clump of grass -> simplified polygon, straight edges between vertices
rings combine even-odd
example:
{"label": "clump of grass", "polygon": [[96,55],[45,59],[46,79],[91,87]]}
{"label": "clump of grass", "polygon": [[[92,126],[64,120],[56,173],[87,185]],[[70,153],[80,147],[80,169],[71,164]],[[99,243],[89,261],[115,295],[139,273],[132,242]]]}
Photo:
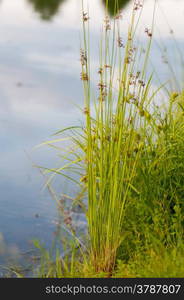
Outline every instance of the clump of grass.
{"label": "clump of grass", "polygon": [[127,203],[131,201],[133,193],[139,194],[139,188],[137,189],[134,184],[142,153],[147,142],[147,131],[152,129],[151,114],[149,111],[149,104],[151,100],[150,90],[151,76],[146,79],[146,67],[151,43],[152,35],[151,31],[147,31],[148,39],[147,51],[142,59],[142,65],[137,64],[139,51],[136,47],[134,38],[137,26],[138,12],[143,6],[139,3],[135,2],[124,46],[122,37],[120,35],[120,14],[112,23],[106,15],[104,22],[104,27],[100,44],[100,56],[98,90],[98,95],[93,97],[90,85],[91,76],[90,71],[90,63],[89,42],[87,33],[88,21],[88,14],[83,11],[83,48],[81,54],[82,69],[81,76],[83,83],[85,109],[84,107],[85,121],[85,127],[83,133],[83,142],[74,140],[82,150],[84,157],[85,175],[82,179],[86,184],[88,196],[88,208],[87,217],[90,242],[90,257],[95,271],[102,271],[111,273],[114,268],[118,249],[124,238],[123,231],[123,225]]}
{"label": "clump of grass", "polygon": [[[132,199],[132,193],[139,194],[139,189],[135,188],[134,181],[137,175],[137,170],[144,147],[146,144],[146,132],[150,126],[152,117],[148,107],[151,97],[149,94],[151,78],[146,78],[146,67],[152,36],[151,32],[146,32],[148,36],[148,44],[145,56],[142,60],[142,65],[137,66],[138,49],[136,48],[134,38],[137,26],[138,10],[142,10],[142,5],[136,2],[135,3],[124,47],[120,33],[120,16],[116,17],[112,23],[107,15],[104,21],[104,27],[100,44],[100,63],[98,71],[99,76],[98,87],[98,95],[94,97],[91,89],[90,54],[88,30],[89,19],[88,14],[83,10],[83,49],[81,49],[81,62],[82,66],[81,79],[83,81],[84,97],[84,104],[85,124],[81,136],[73,138],[73,141],[83,155],[79,157],[75,147],[76,158],[74,163],[83,161],[85,173],[80,180],[86,185],[88,202],[86,215],[88,224],[89,238],[90,258],[95,271],[111,273],[114,268],[118,249],[124,238],[122,231],[127,203]],[[141,66],[141,71],[137,68]]]}
{"label": "clump of grass", "polygon": [[[183,256],[184,252],[183,246],[174,246],[166,247],[162,245],[155,247],[147,249],[147,251],[136,251],[132,257],[127,261],[119,258],[116,262],[116,267],[113,271],[111,275],[112,278],[179,278],[183,278],[184,272]],[[40,263],[40,267],[35,270],[34,275],[35,277],[46,278],[104,278],[109,277],[109,273],[101,271],[95,272],[94,267],[89,260],[81,259],[80,253],[77,253],[76,248],[73,252],[72,256],[67,255],[62,258],[58,252],[54,260],[50,253],[45,248],[44,253],[42,250],[42,258]]]}
{"label": "clump of grass", "polygon": [[[142,51],[142,45],[139,46],[136,40],[136,32],[142,8],[142,3],[135,1],[131,18],[126,38],[121,36],[121,15],[119,14],[111,21],[107,15],[104,21],[99,54],[98,82],[97,91],[93,91],[91,87],[92,76],[90,61],[89,14],[83,9],[83,45],[81,49],[81,77],[84,93],[84,107],[83,112],[85,117],[84,126],[76,129],[72,126],[72,146],[69,152],[69,156],[63,156],[69,162],[60,168],[51,171],[59,175],[65,170],[72,168],[81,178],[79,184],[86,193],[88,202],[85,211],[89,236],[87,250],[77,253],[81,255],[81,261],[73,258],[68,263],[58,257],[50,269],[49,275],[53,274],[57,277],[68,276],[102,276],[113,276],[117,266],[120,274],[125,274],[120,267],[127,265],[129,275],[142,276],[153,275],[151,268],[156,275],[165,275],[166,271],[157,273],[153,263],[156,256],[159,261],[159,256],[163,251],[167,267],[169,263],[169,249],[177,249],[182,245],[183,231],[183,178],[184,170],[183,166],[184,148],[183,132],[184,126],[184,101],[183,94],[175,92],[171,94],[165,111],[153,104],[159,90],[151,91],[152,74],[148,75],[147,68],[153,35],[154,19],[150,29],[146,28],[147,44],[146,51]],[[150,268],[147,268],[145,272],[138,272],[138,267],[144,262],[141,253],[146,253]],[[66,130],[62,130],[56,134],[62,134]],[[135,264],[131,263],[135,258]],[[124,263],[119,263],[120,259]]]}

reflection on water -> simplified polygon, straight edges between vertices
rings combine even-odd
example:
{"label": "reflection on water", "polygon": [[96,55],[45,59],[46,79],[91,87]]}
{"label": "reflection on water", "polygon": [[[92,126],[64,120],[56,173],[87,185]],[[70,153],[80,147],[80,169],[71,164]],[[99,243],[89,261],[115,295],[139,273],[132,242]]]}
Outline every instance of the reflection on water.
{"label": "reflection on water", "polygon": [[51,20],[58,12],[61,4],[67,0],[28,0],[33,6],[36,12],[38,12],[41,18],[41,19],[46,20]]}
{"label": "reflection on water", "polygon": [[[67,0],[28,0],[28,2],[32,4],[36,12],[40,14],[41,19],[48,21],[52,20],[52,19],[59,11],[61,4]],[[108,0],[108,10],[110,16],[114,16],[117,12],[117,11],[122,9],[130,0]],[[102,0],[105,8],[107,1],[107,0]],[[80,0],[75,0],[78,1]]]}
{"label": "reflection on water", "polygon": [[[112,0],[108,0],[108,11],[110,16],[115,16],[113,15],[117,14],[118,10],[120,10],[131,0],[116,0],[118,1]],[[103,0],[104,5],[106,5],[107,0]]]}

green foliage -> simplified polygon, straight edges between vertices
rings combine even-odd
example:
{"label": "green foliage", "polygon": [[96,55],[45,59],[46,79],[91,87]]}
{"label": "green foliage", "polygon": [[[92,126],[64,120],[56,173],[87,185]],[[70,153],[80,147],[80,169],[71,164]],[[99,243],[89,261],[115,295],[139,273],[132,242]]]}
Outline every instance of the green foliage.
{"label": "green foliage", "polygon": [[128,278],[132,277],[137,278],[183,278],[184,274],[184,265],[183,261],[184,249],[183,247],[167,247],[169,248],[164,247],[151,248],[146,252],[142,252],[136,253],[134,257],[132,257],[126,265],[123,260],[118,261],[117,265],[117,269],[114,275],[114,277],[124,278],[128,277]]}

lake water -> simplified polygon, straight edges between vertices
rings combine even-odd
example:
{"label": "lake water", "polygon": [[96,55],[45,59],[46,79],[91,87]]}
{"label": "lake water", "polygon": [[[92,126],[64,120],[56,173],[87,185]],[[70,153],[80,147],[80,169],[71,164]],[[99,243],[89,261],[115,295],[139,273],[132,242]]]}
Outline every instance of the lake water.
{"label": "lake water", "polygon": [[[14,256],[19,256],[19,252],[24,252],[31,247],[30,241],[34,238],[38,238],[48,246],[52,241],[56,227],[55,222],[57,218],[56,204],[47,191],[42,189],[44,181],[38,169],[33,167],[33,163],[47,167],[53,167],[58,164],[54,152],[45,147],[32,150],[33,147],[50,138],[53,133],[64,127],[78,124],[80,120],[80,112],[74,104],[81,105],[83,101],[80,77],[80,62],[79,58],[81,29],[81,0],[0,0],[0,7],[0,192],[0,264]],[[163,63],[159,48],[167,48],[169,59],[176,65],[181,65],[176,47],[183,48],[184,38],[183,29],[184,21],[184,0],[159,0],[157,10],[155,25],[155,40],[153,46],[153,54],[151,58],[161,81],[168,79],[170,75]],[[85,5],[89,6],[90,16],[93,59],[93,69],[99,63],[95,53],[98,43],[100,27],[104,18],[104,0],[85,0]],[[154,0],[145,0],[145,4],[142,22],[143,26],[149,27],[153,9]],[[65,179],[59,177],[55,187],[58,192],[72,195],[76,192]],[[126,32],[132,1],[120,1],[123,8],[124,26],[121,31]],[[143,29],[140,33],[140,38],[144,38],[145,34]],[[173,35],[171,30],[173,30],[177,45],[173,41]]]}

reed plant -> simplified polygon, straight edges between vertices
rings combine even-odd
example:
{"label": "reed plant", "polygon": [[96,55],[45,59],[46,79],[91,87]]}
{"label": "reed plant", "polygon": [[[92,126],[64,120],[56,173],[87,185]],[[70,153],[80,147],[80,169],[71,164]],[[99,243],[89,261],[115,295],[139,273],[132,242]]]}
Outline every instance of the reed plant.
{"label": "reed plant", "polygon": [[112,22],[106,14],[99,48],[98,90],[97,94],[93,92],[91,86],[90,46],[89,35],[89,17],[83,6],[83,46],[81,50],[81,79],[83,83],[84,97],[84,107],[85,123],[80,133],[76,132],[72,139],[75,145],[73,153],[75,159],[70,162],[85,170],[81,180],[86,188],[88,201],[86,214],[89,234],[89,256],[95,271],[102,271],[111,274],[115,264],[118,249],[124,239],[123,230],[123,224],[126,212],[127,203],[132,201],[132,194],[139,194],[139,190],[135,187],[134,182],[137,175],[137,171],[147,138],[147,133],[152,127],[149,105],[153,95],[150,95],[151,76],[147,77],[146,70],[152,37],[152,28],[145,33],[148,39],[147,48],[143,56],[143,49],[138,49],[135,44],[135,37],[138,21],[142,7],[141,2],[135,2],[126,38],[121,38],[120,32],[121,14],[117,15]]}
{"label": "reed plant", "polygon": [[[83,40],[80,53],[81,67],[81,79],[83,84],[84,100],[83,116],[85,117],[83,126],[67,128],[56,133],[56,135],[63,135],[68,130],[73,133],[69,137],[72,143],[68,156],[64,154],[65,165],[57,169],[47,170],[57,174],[61,174],[69,178],[64,172],[73,169],[74,173],[80,176],[80,180],[70,177],[74,181],[79,184],[86,193],[87,203],[85,210],[88,230],[88,245],[80,252],[84,261],[83,268],[91,267],[93,274],[107,274],[104,276],[112,276],[118,259],[131,259],[140,251],[145,253],[151,249],[174,246],[182,244],[183,232],[183,179],[184,169],[183,165],[184,149],[183,131],[184,127],[184,97],[182,93],[170,93],[165,110],[154,103],[162,86],[155,90],[152,89],[152,80],[153,74],[148,72],[149,56],[153,37],[155,6],[154,8],[152,26],[145,29],[145,35],[147,39],[146,47],[141,44],[136,37],[140,17],[142,10],[142,2],[135,0],[126,36],[121,36],[121,13],[111,20],[106,13],[103,24],[103,28],[99,45],[99,66],[97,71],[98,81],[95,91],[92,86],[92,73],[90,46],[90,24],[89,13],[82,6],[83,32]],[[52,142],[61,141],[66,138],[59,138]],[[81,246],[77,239],[77,246]]]}
{"label": "reed plant", "polygon": [[124,47],[120,33],[120,16],[116,16],[115,22],[111,22],[107,15],[105,18],[104,27],[100,43],[100,61],[98,73],[99,77],[98,87],[99,91],[97,96],[93,98],[90,85],[90,79],[89,44],[87,33],[88,15],[83,11],[83,21],[84,47],[81,51],[81,55],[82,69],[81,78],[83,82],[85,107],[84,111],[86,118],[84,133],[84,141],[79,144],[84,154],[85,176],[81,179],[86,181],[88,196],[88,208],[87,217],[90,240],[90,256],[96,271],[102,271],[111,273],[114,268],[117,252],[117,250],[121,244],[124,237],[122,231],[127,202],[131,201],[131,196],[132,192],[139,193],[134,184],[138,166],[144,146],[146,135],[145,129],[148,129],[151,117],[148,111],[149,93],[151,78],[146,80],[145,76],[146,66],[152,36],[149,32],[148,50],[143,61],[143,68],[140,72],[136,65],[138,53],[134,43],[134,37],[137,25],[136,20],[137,11],[142,8],[140,4],[135,3]]}

